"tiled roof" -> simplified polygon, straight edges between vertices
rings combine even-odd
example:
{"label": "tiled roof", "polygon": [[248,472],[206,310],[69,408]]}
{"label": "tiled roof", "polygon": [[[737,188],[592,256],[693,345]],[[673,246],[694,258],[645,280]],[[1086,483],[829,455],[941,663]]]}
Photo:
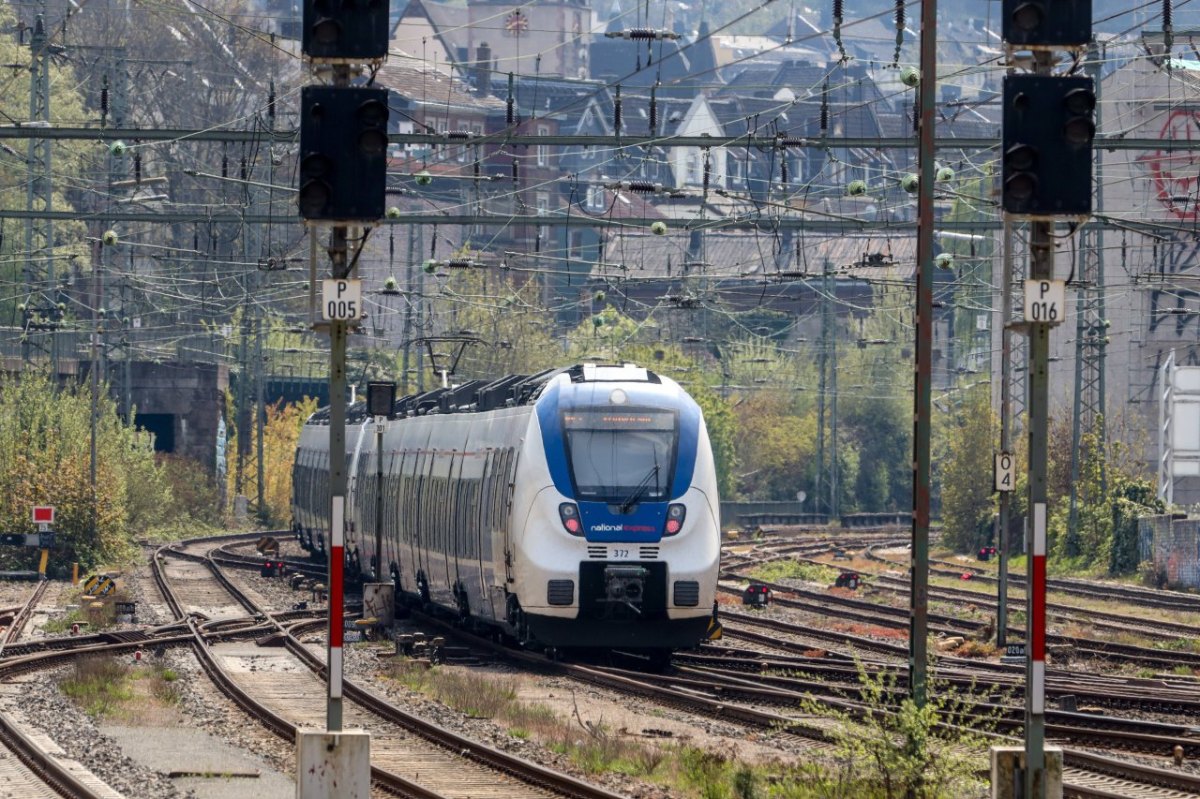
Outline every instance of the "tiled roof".
{"label": "tiled roof", "polygon": [[447,72],[433,67],[419,59],[393,53],[381,67],[376,78],[376,83],[397,93],[419,104],[486,109],[503,108],[505,102],[495,97],[478,96],[471,92],[468,86]]}

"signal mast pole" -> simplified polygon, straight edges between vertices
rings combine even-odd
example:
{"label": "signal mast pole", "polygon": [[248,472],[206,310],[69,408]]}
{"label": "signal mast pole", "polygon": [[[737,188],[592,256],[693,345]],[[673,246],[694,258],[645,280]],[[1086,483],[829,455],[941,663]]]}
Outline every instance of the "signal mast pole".
{"label": "signal mast pole", "polygon": [[[347,497],[346,450],[346,350],[349,327],[363,319],[361,281],[350,278],[365,241],[367,227],[384,216],[388,125],[388,92],[383,88],[350,86],[351,75],[365,64],[380,63],[388,56],[389,3],[331,4],[303,0],[302,52],[318,71],[330,75],[329,86],[307,85],[301,92],[299,188],[297,194],[300,215],[310,223],[331,225],[328,249],[331,278],[321,282],[321,317],[327,321],[330,338],[329,482],[330,503],[328,559],[327,724],[325,731],[300,731],[297,736],[297,796],[301,799],[366,799],[370,794],[369,734],[363,730],[342,731],[343,603]],[[352,260],[348,252],[350,226],[361,232],[355,236],[356,254]],[[315,246],[310,251],[310,276],[315,278]]]}
{"label": "signal mast pole", "polygon": [[928,576],[930,507],[932,371],[933,310],[933,259],[934,114],[936,99],[936,46],[937,0],[923,0],[921,15],[918,154],[919,177],[918,196],[917,266],[914,416],[913,517],[911,541],[909,695],[917,707],[924,707],[927,699]]}
{"label": "signal mast pole", "polygon": [[[1045,745],[1046,575],[1048,503],[1047,478],[1050,330],[1065,319],[1066,281],[1054,279],[1054,228],[1058,218],[1086,219],[1093,210],[1095,82],[1089,77],[1053,74],[1057,51],[1086,49],[1091,39],[1091,0],[1053,1],[1004,0],[1002,28],[1009,59],[1031,65],[1031,74],[1006,74],[1003,89],[1002,206],[1005,213],[1030,219],[1030,279],[1025,281],[1023,318],[1028,337],[1028,450],[1027,591],[1024,773],[1013,782],[1025,799],[1046,799],[1061,792],[1061,750],[1048,757]],[[1028,51],[1032,55],[1014,59],[1014,51]]]}

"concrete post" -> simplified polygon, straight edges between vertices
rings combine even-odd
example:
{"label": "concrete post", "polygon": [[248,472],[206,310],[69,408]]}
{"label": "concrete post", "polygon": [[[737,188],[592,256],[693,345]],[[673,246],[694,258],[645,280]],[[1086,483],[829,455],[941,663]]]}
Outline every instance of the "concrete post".
{"label": "concrete post", "polygon": [[296,799],[370,799],[370,774],[369,733],[364,730],[345,730],[338,732],[300,728],[297,732],[297,760]]}
{"label": "concrete post", "polygon": [[363,583],[363,619],[374,618],[378,627],[383,628],[391,628],[393,621],[394,588],[391,582]]}
{"label": "concrete post", "polygon": [[[1021,746],[992,746],[990,750],[991,774],[991,799],[1020,799],[1024,794],[1024,785],[1023,774],[1025,763],[1025,748]],[[1062,751],[1060,747],[1046,746],[1044,750],[1044,799],[1063,799],[1063,768]]]}

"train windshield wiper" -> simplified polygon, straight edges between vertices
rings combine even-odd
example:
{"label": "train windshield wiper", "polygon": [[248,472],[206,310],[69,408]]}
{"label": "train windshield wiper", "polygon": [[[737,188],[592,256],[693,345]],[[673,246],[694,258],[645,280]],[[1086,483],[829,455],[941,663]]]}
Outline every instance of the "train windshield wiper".
{"label": "train windshield wiper", "polygon": [[638,502],[649,486],[652,477],[655,482],[655,488],[658,488],[657,480],[659,472],[659,466],[656,462],[634,489],[630,496],[620,504],[620,514],[626,513]]}

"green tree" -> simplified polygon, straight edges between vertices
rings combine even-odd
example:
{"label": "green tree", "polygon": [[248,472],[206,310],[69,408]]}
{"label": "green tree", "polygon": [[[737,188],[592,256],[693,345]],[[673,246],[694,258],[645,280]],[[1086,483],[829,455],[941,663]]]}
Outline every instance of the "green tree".
{"label": "green tree", "polygon": [[1113,488],[1111,505],[1113,534],[1108,567],[1109,573],[1115,575],[1128,574],[1136,571],[1139,563],[1138,534],[1138,522],[1141,517],[1165,513],[1165,503],[1158,499],[1153,484],[1148,480],[1118,474]]}
{"label": "green tree", "polygon": [[990,538],[994,504],[992,472],[994,445],[997,427],[990,405],[989,393],[985,385],[969,389],[953,416],[947,436],[946,461],[940,471],[943,530],[943,542],[960,552],[973,551]]}
{"label": "green tree", "polygon": [[464,378],[496,378],[511,374],[531,374],[563,364],[566,359],[562,345],[553,337],[553,326],[546,322],[552,315],[540,305],[541,283],[533,279],[519,283],[506,276],[497,277],[486,270],[454,270],[442,290],[441,299],[449,304],[450,310],[444,313],[447,332],[477,338],[480,343],[466,346],[457,371]]}
{"label": "green tree", "polygon": [[795,413],[791,395],[778,389],[751,392],[738,403],[734,411],[738,420],[739,462],[746,466],[738,484],[739,491],[748,498],[768,500],[793,500],[798,490],[815,485],[816,415]]}
{"label": "green tree", "polygon": [[911,416],[910,399],[887,395],[885,387],[882,394],[865,393],[847,396],[842,400],[841,423],[853,437],[857,454],[857,463],[853,485],[855,508],[860,511],[888,511],[911,507]]}

